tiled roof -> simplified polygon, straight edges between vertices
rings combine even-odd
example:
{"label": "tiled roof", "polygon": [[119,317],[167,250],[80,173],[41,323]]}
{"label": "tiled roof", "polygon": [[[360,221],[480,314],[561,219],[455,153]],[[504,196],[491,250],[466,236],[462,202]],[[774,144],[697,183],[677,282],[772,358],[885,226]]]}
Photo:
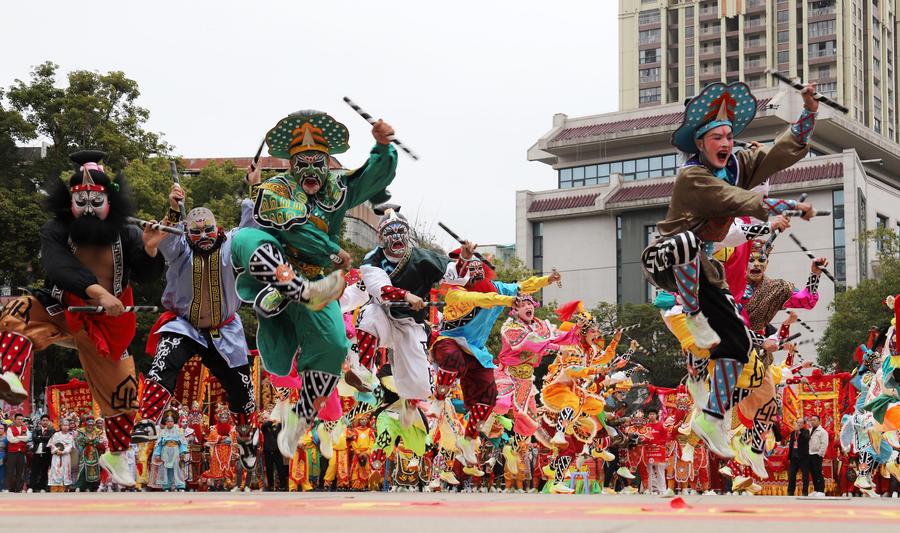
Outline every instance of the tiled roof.
{"label": "tiled roof", "polygon": [[[770,179],[770,185],[777,185],[839,178],[843,177],[843,166],[840,162],[809,166],[789,168],[773,175]],[[618,203],[665,198],[671,196],[674,186],[674,179],[659,183],[624,186],[619,188],[607,201],[607,205]]]}
{"label": "tiled roof", "polygon": [[776,173],[770,180],[770,184],[774,185],[821,180],[839,178],[843,177],[843,166],[841,162],[812,166],[790,168]]}
{"label": "tiled roof", "polygon": [[620,188],[608,199],[607,204],[644,200],[667,197],[671,196],[674,186],[674,180],[664,182],[625,187]]}
{"label": "tiled roof", "polygon": [[[238,168],[248,168],[252,160],[252,157],[219,157],[217,158],[185,158],[181,160],[183,171],[192,172],[199,172],[214,162],[220,166],[227,161],[231,161],[234,166]],[[282,170],[289,168],[289,161],[282,159],[268,156],[266,157],[260,157],[259,163],[260,167],[265,170],[275,169]]]}
{"label": "tiled roof", "polygon": [[593,206],[600,193],[589,194],[573,196],[546,198],[538,199],[531,203],[528,209],[529,213],[589,207]]}
{"label": "tiled roof", "polygon": [[[681,124],[683,112],[677,112],[659,115],[642,117],[618,121],[563,129],[551,141],[563,141],[620,132],[663,126]],[[758,111],[762,111],[771,99],[767,98],[758,101]]]}
{"label": "tiled roof", "polygon": [[[214,162],[219,165],[229,160],[237,168],[245,168],[249,167],[252,160],[252,157],[220,157],[218,158],[185,158],[181,159],[181,170],[190,173],[198,173],[210,164]],[[259,163],[261,170],[287,170],[290,165],[288,160],[266,156],[260,158]],[[342,169],[339,161],[332,157],[330,160],[330,169]]]}

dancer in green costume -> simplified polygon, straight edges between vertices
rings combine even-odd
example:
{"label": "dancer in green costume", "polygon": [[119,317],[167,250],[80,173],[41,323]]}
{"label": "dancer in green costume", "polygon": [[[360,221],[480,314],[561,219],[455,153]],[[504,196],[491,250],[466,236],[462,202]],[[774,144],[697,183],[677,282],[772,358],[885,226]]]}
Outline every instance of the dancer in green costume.
{"label": "dancer in green costume", "polygon": [[[305,110],[294,113],[283,119],[266,136],[270,155],[290,160],[290,171],[270,178],[253,190],[253,218],[260,228],[244,228],[237,233],[232,244],[233,264],[242,271],[237,280],[238,295],[243,301],[252,302],[259,319],[257,344],[266,369],[279,376],[289,375],[295,362],[302,382],[299,401],[286,416],[277,441],[282,454],[291,458],[302,435],[338,381],[348,346],[343,319],[337,301],[345,286],[342,270],[350,267],[350,255],[337,244],[346,211],[367,201],[384,202],[389,196],[385,189],[394,178],[398,154],[389,142],[394,130],[382,121],[375,122],[372,132],[376,142],[366,163],[358,170],[347,172],[332,168],[333,156],[349,149],[347,128],[323,111]],[[335,271],[325,277],[325,267],[336,267]]]}

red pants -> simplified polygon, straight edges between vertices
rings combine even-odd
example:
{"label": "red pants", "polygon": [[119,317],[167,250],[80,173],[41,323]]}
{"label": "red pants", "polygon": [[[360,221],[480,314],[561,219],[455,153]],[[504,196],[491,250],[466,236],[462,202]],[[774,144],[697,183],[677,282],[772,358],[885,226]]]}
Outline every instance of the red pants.
{"label": "red pants", "polygon": [[441,370],[457,373],[463,393],[463,398],[466,409],[471,411],[476,404],[484,404],[493,407],[498,395],[493,369],[483,367],[479,361],[472,355],[464,351],[452,338],[441,338],[432,347],[433,358]]}

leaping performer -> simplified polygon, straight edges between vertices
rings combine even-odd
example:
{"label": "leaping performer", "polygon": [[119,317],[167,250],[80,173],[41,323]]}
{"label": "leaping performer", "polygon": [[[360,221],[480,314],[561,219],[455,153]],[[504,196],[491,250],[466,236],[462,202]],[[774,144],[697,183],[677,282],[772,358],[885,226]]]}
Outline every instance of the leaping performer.
{"label": "leaping performer", "polygon": [[357,344],[359,348],[359,366],[352,360],[345,378],[354,387],[365,391],[365,383],[371,382],[371,365],[379,348],[392,350],[391,370],[396,391],[401,399],[401,424],[407,427],[420,418],[417,403],[430,397],[432,390],[427,352],[428,330],[425,321],[427,317],[426,303],[433,287],[455,268],[455,263],[437,252],[411,245],[409,222],[396,205],[383,205],[380,210],[384,212],[378,226],[379,246],[365,257],[360,268],[362,281],[373,301],[362,307],[356,329]]}
{"label": "leaping performer", "polygon": [[[757,112],[757,102],[745,84],[736,82],[728,85],[717,83],[709,85],[687,105],[682,124],[673,135],[673,144],[682,151],[692,155],[678,172],[667,215],[658,225],[662,238],[645,250],[643,260],[649,276],[658,287],[678,294],[684,307],[687,325],[698,348],[709,349],[714,368],[710,380],[711,393],[703,412],[693,420],[693,428],[714,453],[723,457],[733,457],[727,441],[727,428],[723,420],[732,403],[732,395],[744,368],[754,354],[751,337],[727,288],[721,266],[711,255],[714,245],[725,238],[735,216],[749,216],[762,220],[789,210],[800,210],[806,220],[815,215],[812,206],[804,202],[766,198],[761,193],[749,191],[775,173],[791,166],[806,155],[818,108],[814,85],[807,86],[802,93],[804,108],[797,122],[777,138],[773,147],[733,152],[735,138],[751,121]],[[756,362],[747,368],[751,375],[743,376],[750,388],[761,385],[762,367]]]}
{"label": "leaping performer", "polygon": [[351,257],[338,243],[346,211],[373,198],[383,198],[395,174],[397,154],[389,142],[394,130],[382,121],[377,121],[371,130],[376,142],[366,163],[359,169],[345,173],[331,168],[332,157],[349,149],[347,128],[323,111],[303,110],[285,117],[265,136],[270,155],[291,160],[289,172],[269,178],[260,185],[254,197],[253,218],[260,228],[243,228],[234,236],[231,249],[233,262],[242,272],[237,279],[238,296],[244,301],[252,303],[259,319],[258,348],[266,369],[277,376],[287,376],[295,365],[302,383],[298,402],[285,416],[278,439],[279,449],[285,457],[292,457],[303,434],[340,378],[341,368],[349,347],[343,318],[337,302],[345,286],[344,274],[337,270],[325,276],[324,268],[349,269]]}
{"label": "leaping performer", "polygon": [[[0,345],[3,349],[0,364],[0,398],[14,404],[26,401],[27,394],[19,379],[31,362],[32,351],[42,351],[52,344],[76,348],[91,392],[104,417],[108,450],[98,460],[115,483],[128,487],[136,485],[126,458],[138,405],[137,386],[133,360],[127,349],[135,334],[136,316],[124,309],[134,304],[131,281],[153,281],[161,277],[165,263],[157,247],[165,233],[147,226],[143,232],[126,222],[134,210],[122,176],[111,180],[100,163],[106,153],[87,149],[70,155],[79,168],[65,184],[58,180],[51,186],[46,204],[53,217],[40,230],[42,264],[46,278],[46,287],[8,301],[0,316]],[[103,313],[68,312],[68,306],[102,306]]]}
{"label": "leaping performer", "polygon": [[437,370],[434,398],[441,406],[458,378],[462,389],[463,398],[468,417],[464,433],[456,442],[466,469],[472,472],[477,471],[477,458],[475,453],[480,427],[493,410],[498,394],[494,376],[494,356],[487,350],[486,345],[491,329],[504,308],[512,306],[519,296],[533,293],[561,278],[558,273],[540,277],[532,277],[517,283],[506,283],[493,280],[496,273],[475,256],[475,245],[466,241],[461,248],[451,252],[450,257],[457,261],[455,266],[458,277],[465,282],[459,285],[450,285],[445,298],[446,305],[439,335],[430,348]]}
{"label": "leaping performer", "polygon": [[[167,262],[166,286],[162,296],[164,312],[152,329],[147,344],[147,352],[155,355],[141,398],[140,416],[157,424],[175,389],[180,372],[190,358],[197,355],[225,390],[230,411],[237,427],[252,427],[252,417],[256,410],[254,391],[243,324],[237,311],[241,303],[236,292],[231,250],[233,238],[239,227],[225,232],[209,209],[202,207],[192,209],[183,221],[181,211],[185,195],[181,185],[174,183],[169,194],[169,210],[164,225],[184,228],[184,236],[167,235],[158,248]],[[253,458],[242,453],[241,458],[245,464]],[[258,184],[259,171],[251,174]]]}

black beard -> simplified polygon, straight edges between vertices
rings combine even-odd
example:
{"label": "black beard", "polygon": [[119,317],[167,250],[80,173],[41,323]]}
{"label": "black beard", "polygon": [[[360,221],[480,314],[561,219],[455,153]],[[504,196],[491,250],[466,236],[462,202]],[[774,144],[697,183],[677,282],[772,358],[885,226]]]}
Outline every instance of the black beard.
{"label": "black beard", "polygon": [[225,234],[220,231],[218,236],[213,246],[208,249],[204,249],[200,247],[195,244],[189,239],[187,241],[190,248],[194,253],[199,254],[206,256],[211,254],[221,247],[222,244],[225,240]]}
{"label": "black beard", "polygon": [[101,220],[91,215],[85,215],[80,217],[72,219],[69,225],[69,234],[72,241],[77,245],[109,245],[113,243],[118,239],[123,226],[110,220]]}

